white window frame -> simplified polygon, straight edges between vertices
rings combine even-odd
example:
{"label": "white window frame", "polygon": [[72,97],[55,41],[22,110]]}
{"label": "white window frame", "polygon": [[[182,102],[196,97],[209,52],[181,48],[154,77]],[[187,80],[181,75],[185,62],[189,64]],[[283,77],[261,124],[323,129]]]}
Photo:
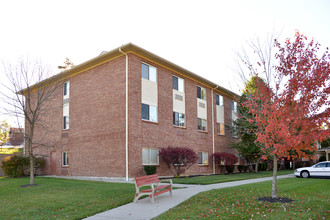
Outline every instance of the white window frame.
{"label": "white window frame", "polygon": [[206,124],[205,129],[206,130],[201,129],[200,130],[198,125],[198,131],[202,131],[206,132],[208,130],[207,125],[207,120],[205,119],[199,118],[197,118],[197,122],[198,120],[199,119],[200,119],[202,123],[202,128],[203,126],[203,122],[205,122],[205,126]]}
{"label": "white window frame", "polygon": [[[148,121],[158,123],[158,107],[152,105],[148,105],[149,104],[142,103],[141,106],[141,117],[143,121]],[[149,118],[147,119],[142,118],[142,104],[149,106],[148,107],[148,114]],[[150,113],[152,108],[155,108],[156,110],[156,120],[152,120],[151,114]]]}
{"label": "white window frame", "polygon": [[[143,78],[153,82],[157,83],[157,78],[158,78],[157,74],[158,72],[157,67],[151,65],[144,62],[142,62],[141,65],[141,78]],[[143,77],[142,74],[142,64],[147,65],[148,67],[148,79]],[[150,69],[155,69],[155,76],[154,74],[151,78],[150,75]]]}
{"label": "white window frame", "polygon": [[[234,126],[234,121],[232,118],[232,137],[237,138],[238,138],[237,131],[237,129],[235,125]],[[237,115],[237,102],[233,100],[232,101],[232,116],[233,114]]]}
{"label": "white window frame", "polygon": [[69,154],[66,150],[65,152],[62,152],[62,166],[64,167],[68,167],[69,165]]}
{"label": "white window frame", "polygon": [[232,100],[232,112],[237,113],[237,102]]}
{"label": "white window frame", "polygon": [[[217,135],[225,135],[225,127],[223,123],[218,123],[217,121],[216,126]],[[223,106],[224,106],[224,102],[223,97],[222,95],[216,94],[216,100],[218,96],[219,97],[219,101],[218,105],[216,102],[216,106],[222,107]],[[223,134],[221,134],[221,131],[223,131]],[[219,124],[219,128],[218,130],[218,126]],[[223,129],[220,128],[223,127]],[[224,109],[223,107],[223,109],[224,112]],[[218,118],[217,119],[218,121]],[[225,112],[222,113],[225,114],[223,113]]]}
{"label": "white window frame", "polygon": [[215,105],[221,106],[225,105],[223,103],[223,96],[218,94],[216,94],[216,98],[218,95],[219,99],[219,105],[217,104]]}
{"label": "white window frame", "polygon": [[[63,113],[62,122],[62,126],[63,130],[68,130],[69,128],[69,103],[65,103],[64,105],[63,103]],[[66,123],[63,122],[65,121]],[[67,111],[66,109],[67,107]]]}
{"label": "white window frame", "polygon": [[65,83],[64,81],[63,88],[63,99],[66,99],[70,97],[70,81],[66,81]]}
{"label": "white window frame", "polygon": [[[199,156],[198,163],[200,165],[208,165],[208,152],[198,152],[198,158]],[[202,162],[201,164],[200,162],[200,157]]]}
{"label": "white window frame", "polygon": [[[177,127],[185,127],[186,123],[186,119],[185,114],[177,112],[175,112],[173,110],[173,125]],[[174,114],[177,113],[179,116],[179,125],[176,125],[174,122]],[[180,119],[182,119],[182,114],[184,117],[183,116],[184,121],[182,126],[182,123],[180,123]]]}
{"label": "white window frame", "polygon": [[184,79],[179,77],[175,75],[173,75],[172,79],[173,81],[173,77],[176,77],[178,80],[178,86],[177,84],[178,89],[174,89],[173,87],[173,89],[181,92],[184,93],[184,86],[185,88],[184,83]]}
{"label": "white window frame", "polygon": [[207,96],[206,89],[200,86],[196,86],[199,87],[201,90],[201,97],[199,98],[198,96],[197,98],[202,100],[206,100]]}
{"label": "white window frame", "polygon": [[[143,147],[142,150],[142,165],[159,165],[159,149],[157,148],[151,148]],[[157,162],[155,163],[150,162],[152,161],[151,158],[152,156],[151,152],[152,150],[156,150],[157,152]],[[145,150],[149,151],[148,152],[149,159],[149,163],[144,163],[143,152]]]}
{"label": "white window frame", "polygon": [[[216,123],[216,125],[217,135],[221,135],[224,136],[225,134],[225,127],[223,123]],[[221,124],[223,127],[223,129],[221,129]],[[223,131],[223,134],[221,134],[221,131]],[[219,124],[219,128],[218,130],[218,126]]]}

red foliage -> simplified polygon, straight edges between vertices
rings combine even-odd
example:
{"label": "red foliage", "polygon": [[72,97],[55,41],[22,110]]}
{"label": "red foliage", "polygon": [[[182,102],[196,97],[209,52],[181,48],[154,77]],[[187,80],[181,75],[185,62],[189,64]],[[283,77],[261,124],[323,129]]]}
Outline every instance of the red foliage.
{"label": "red foliage", "polygon": [[175,147],[169,146],[166,148],[161,148],[159,152],[159,156],[165,163],[170,171],[172,172],[174,176],[178,177],[179,176],[195,163],[198,161],[198,156],[192,149],[184,147]]}
{"label": "red foliage", "polygon": [[217,164],[228,165],[233,165],[237,163],[238,161],[238,159],[236,155],[230,153],[224,152],[215,152],[215,153],[211,155],[213,156],[215,161]]}
{"label": "red foliage", "polygon": [[324,129],[325,125],[329,125],[330,85],[330,56],[327,48],[323,55],[319,58],[317,57],[320,44],[312,42],[305,44],[307,38],[301,34],[296,33],[294,41],[287,40],[283,47],[279,42],[275,41],[275,46],[280,50],[276,55],[278,64],[275,68],[277,79],[282,79],[283,84],[276,84],[273,88],[261,82],[257,83],[257,91],[244,103],[254,115],[259,128],[256,133],[257,137],[257,142],[261,143],[264,155],[272,155],[278,157],[296,158],[297,157],[308,157],[308,152],[312,152],[316,150],[316,143],[326,139],[330,134],[330,129]]}

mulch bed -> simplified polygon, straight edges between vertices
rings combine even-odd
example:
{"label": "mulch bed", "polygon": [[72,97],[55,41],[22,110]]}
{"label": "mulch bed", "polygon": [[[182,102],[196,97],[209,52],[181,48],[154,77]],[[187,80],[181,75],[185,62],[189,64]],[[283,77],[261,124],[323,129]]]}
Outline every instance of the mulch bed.
{"label": "mulch bed", "polygon": [[23,188],[26,187],[38,186],[38,184],[27,184],[25,185],[20,186]]}
{"label": "mulch bed", "polygon": [[295,201],[293,200],[288,198],[282,197],[273,198],[271,197],[262,197],[257,199],[258,201],[267,202],[273,203],[277,202],[282,203],[291,203]]}

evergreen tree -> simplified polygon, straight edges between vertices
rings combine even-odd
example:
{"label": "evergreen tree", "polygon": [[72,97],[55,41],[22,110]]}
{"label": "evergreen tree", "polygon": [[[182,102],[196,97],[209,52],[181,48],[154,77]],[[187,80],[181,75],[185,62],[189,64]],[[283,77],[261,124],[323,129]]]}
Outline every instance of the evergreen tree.
{"label": "evergreen tree", "polygon": [[255,133],[258,127],[257,126],[254,119],[254,115],[250,113],[248,108],[244,104],[249,96],[256,92],[256,80],[259,80],[263,82],[262,79],[257,76],[252,76],[250,80],[246,83],[244,91],[238,102],[237,113],[238,111],[238,117],[234,124],[235,128],[236,126],[237,135],[240,141],[236,143],[233,143],[233,147],[236,148],[240,155],[249,163],[256,163],[255,168],[255,172],[258,172],[258,165],[262,155],[260,144],[255,142],[257,138]]}

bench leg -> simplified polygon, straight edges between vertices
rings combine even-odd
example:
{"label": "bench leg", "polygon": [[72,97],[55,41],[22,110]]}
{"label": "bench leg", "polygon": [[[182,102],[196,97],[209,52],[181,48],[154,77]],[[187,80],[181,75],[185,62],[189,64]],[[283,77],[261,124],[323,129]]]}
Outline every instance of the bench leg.
{"label": "bench leg", "polygon": [[152,205],[153,203],[154,205],[154,196],[152,195],[150,195]]}
{"label": "bench leg", "polygon": [[170,191],[170,196],[172,196],[172,187]]}
{"label": "bench leg", "polygon": [[139,198],[138,196],[135,196],[134,201],[133,199],[133,203],[137,203],[137,202]]}

